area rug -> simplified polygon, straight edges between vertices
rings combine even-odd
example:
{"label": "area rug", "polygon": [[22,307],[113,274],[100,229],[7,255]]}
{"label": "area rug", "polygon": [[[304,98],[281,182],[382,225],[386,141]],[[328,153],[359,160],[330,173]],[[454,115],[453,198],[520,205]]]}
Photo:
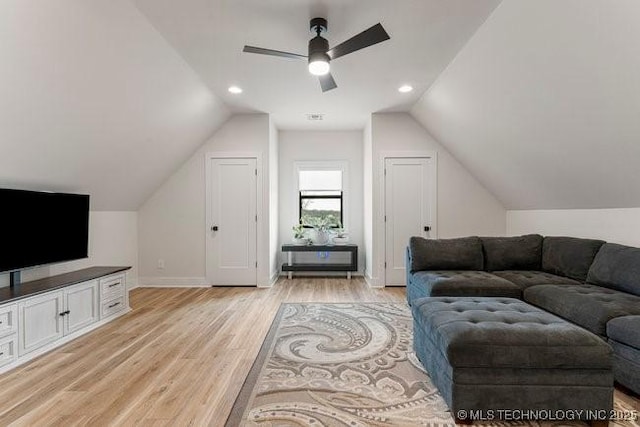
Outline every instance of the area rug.
{"label": "area rug", "polygon": [[[227,421],[226,426],[347,426],[354,427],[387,426],[455,426],[447,406],[412,351],[412,320],[410,310],[404,303],[343,303],[339,304],[282,304]],[[540,426],[544,424],[535,422],[495,423],[494,425]],[[616,409],[632,410],[622,402],[616,401]],[[562,423],[561,425],[584,425],[580,423]],[[619,425],[638,425],[626,422]]]}

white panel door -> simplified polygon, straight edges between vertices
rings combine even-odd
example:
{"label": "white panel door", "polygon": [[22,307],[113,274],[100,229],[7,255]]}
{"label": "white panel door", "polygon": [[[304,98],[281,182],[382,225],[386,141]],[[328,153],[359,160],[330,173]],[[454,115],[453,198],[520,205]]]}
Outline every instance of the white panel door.
{"label": "white panel door", "polygon": [[209,168],[209,192],[207,247],[207,274],[209,282],[217,286],[256,286],[257,280],[257,163],[255,158],[211,158]]}
{"label": "white panel door", "polygon": [[63,296],[63,291],[49,293],[39,296],[26,299],[18,304],[19,322],[19,355],[23,355],[44,346],[57,340],[63,336],[63,319],[64,315]]}
{"label": "white panel door", "polygon": [[405,285],[405,253],[410,237],[415,236],[430,237],[433,217],[431,204],[433,191],[432,175],[433,160],[426,158],[385,158],[385,167],[385,285],[390,286],[400,286]]}

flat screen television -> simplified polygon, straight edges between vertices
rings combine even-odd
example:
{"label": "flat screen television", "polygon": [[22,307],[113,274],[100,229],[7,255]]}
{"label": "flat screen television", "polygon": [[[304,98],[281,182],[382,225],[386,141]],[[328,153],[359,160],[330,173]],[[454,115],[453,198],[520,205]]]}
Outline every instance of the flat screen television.
{"label": "flat screen television", "polygon": [[0,272],[14,271],[31,267],[85,258],[88,256],[89,195],[42,192],[8,189],[0,189]]}

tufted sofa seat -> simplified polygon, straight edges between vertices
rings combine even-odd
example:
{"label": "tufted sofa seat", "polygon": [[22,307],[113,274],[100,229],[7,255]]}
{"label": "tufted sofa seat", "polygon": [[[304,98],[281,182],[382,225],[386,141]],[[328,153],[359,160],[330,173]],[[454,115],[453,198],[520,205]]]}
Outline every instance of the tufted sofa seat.
{"label": "tufted sofa seat", "polygon": [[607,337],[607,323],[611,320],[621,316],[634,315],[640,315],[640,297],[623,293],[612,289],[586,284],[581,285],[542,285],[530,287],[524,291],[524,300],[579,325],[596,334],[603,337]]}
{"label": "tufted sofa seat", "polygon": [[527,271],[507,270],[505,271],[496,271],[492,272],[493,275],[507,280],[517,285],[519,288],[524,289],[537,285],[543,284],[554,284],[563,285],[567,284],[571,285],[580,284],[580,282],[569,278],[541,271]]}
{"label": "tufted sofa seat", "polygon": [[412,309],[414,324],[414,346],[417,356],[428,372],[454,414],[461,410],[522,409],[571,410],[611,410],[613,398],[613,383],[611,347],[598,337],[571,323],[517,299],[507,298],[449,297],[429,297],[415,300]]}
{"label": "tufted sofa seat", "polygon": [[520,287],[509,281],[484,271],[462,270],[438,270],[434,271],[422,271],[416,272],[412,279],[420,282],[422,286],[413,286],[408,288],[407,292],[412,294],[407,296],[411,300],[429,296],[500,296],[520,298],[522,293]]}

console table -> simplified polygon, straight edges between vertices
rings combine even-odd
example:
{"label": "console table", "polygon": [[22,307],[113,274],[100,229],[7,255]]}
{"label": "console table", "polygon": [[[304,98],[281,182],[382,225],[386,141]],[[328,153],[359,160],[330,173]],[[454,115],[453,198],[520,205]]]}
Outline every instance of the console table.
{"label": "console table", "polygon": [[[282,246],[282,251],[287,253],[288,258],[286,263],[282,265],[282,272],[288,272],[288,278],[291,279],[293,272],[309,271],[332,272],[347,272],[347,279],[351,279],[351,273],[358,270],[358,246],[354,244],[334,245],[304,245],[286,244]],[[350,263],[293,263],[293,252],[350,252]]]}

